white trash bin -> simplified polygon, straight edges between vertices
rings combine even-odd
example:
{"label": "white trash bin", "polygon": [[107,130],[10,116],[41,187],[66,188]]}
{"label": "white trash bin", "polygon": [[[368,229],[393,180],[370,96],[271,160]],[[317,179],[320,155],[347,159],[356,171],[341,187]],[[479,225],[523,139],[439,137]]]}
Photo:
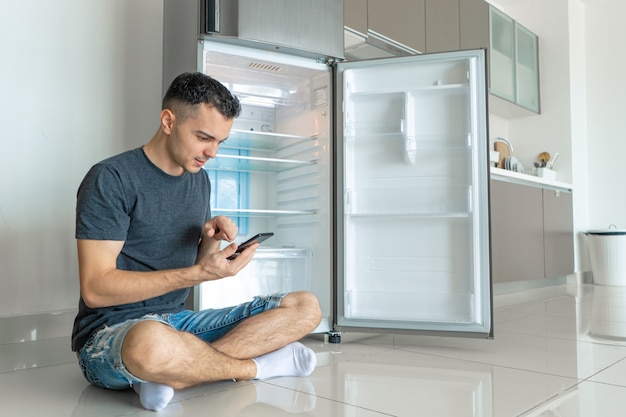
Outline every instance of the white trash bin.
{"label": "white trash bin", "polygon": [[591,230],[584,233],[588,236],[588,242],[593,279],[594,283],[599,285],[618,286],[626,286],[626,230],[614,229],[609,228],[604,230]]}

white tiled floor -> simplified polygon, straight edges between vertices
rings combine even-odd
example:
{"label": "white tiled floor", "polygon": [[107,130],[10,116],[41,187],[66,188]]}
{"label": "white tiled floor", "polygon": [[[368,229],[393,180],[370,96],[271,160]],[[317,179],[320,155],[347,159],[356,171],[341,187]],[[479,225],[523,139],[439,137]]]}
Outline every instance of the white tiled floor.
{"label": "white tiled floor", "polygon": [[[494,306],[495,340],[484,340],[398,335],[344,334],[341,344],[327,344],[318,336],[305,339],[305,343],[318,353],[318,367],[309,378],[278,378],[262,382],[224,382],[200,386],[177,392],[172,403],[159,414],[142,410],[133,391],[113,392],[91,387],[83,380],[69,347],[69,339],[60,326],[63,337],[41,336],[43,329],[19,333],[15,328],[39,328],[24,317],[19,324],[0,318],[0,392],[2,415],[29,416],[47,416],[83,416],[98,417],[128,415],[255,417],[293,415],[328,417],[423,416],[457,417],[470,416],[531,416],[606,417],[626,415],[626,288],[568,284],[506,295],[496,296]],[[48,319],[48,325],[54,327],[72,318],[67,314]]]}

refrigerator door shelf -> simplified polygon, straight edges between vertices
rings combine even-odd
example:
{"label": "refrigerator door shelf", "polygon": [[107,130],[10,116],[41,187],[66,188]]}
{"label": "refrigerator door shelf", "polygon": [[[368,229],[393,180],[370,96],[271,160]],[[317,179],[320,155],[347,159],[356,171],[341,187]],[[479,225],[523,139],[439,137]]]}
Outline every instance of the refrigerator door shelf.
{"label": "refrigerator door shelf", "polygon": [[358,215],[362,216],[371,215],[377,216],[386,215],[394,215],[454,217],[468,217],[471,212],[470,188],[466,186],[453,187],[433,186],[419,186],[413,185],[404,187],[397,185],[395,186],[354,190],[348,190],[349,195],[347,199],[349,203],[346,208],[345,216],[351,216]]}
{"label": "refrigerator door shelf", "polygon": [[[423,130],[426,115],[439,115],[439,118],[426,121],[430,126],[430,133],[442,130],[433,128],[438,124],[450,124],[450,120],[442,117],[441,112],[446,112],[452,109],[465,108],[470,91],[468,83],[455,84],[431,86],[411,90],[407,92],[388,91],[362,92],[347,91],[344,101],[345,110],[344,114],[345,122],[344,136],[349,137],[385,135],[402,135],[408,137],[416,137],[428,135],[428,131]],[[374,118],[365,116],[377,113],[382,116]],[[456,135],[466,136],[467,132],[456,131]],[[467,144],[467,140],[463,139],[463,143]],[[450,126],[445,130],[449,132]],[[406,115],[417,115],[410,117]]]}
{"label": "refrigerator door shelf", "polygon": [[[465,293],[454,293],[444,290],[437,292],[433,291],[416,293],[379,290],[362,291],[354,290],[347,293],[346,318],[357,318],[366,320],[389,319],[403,321],[414,321],[418,320],[424,322],[434,321],[455,324],[472,322],[472,310],[475,302],[473,294]],[[453,308],[444,312],[439,306],[443,304],[453,306]],[[429,286],[434,286],[430,281]],[[378,306],[385,306],[379,309]]]}

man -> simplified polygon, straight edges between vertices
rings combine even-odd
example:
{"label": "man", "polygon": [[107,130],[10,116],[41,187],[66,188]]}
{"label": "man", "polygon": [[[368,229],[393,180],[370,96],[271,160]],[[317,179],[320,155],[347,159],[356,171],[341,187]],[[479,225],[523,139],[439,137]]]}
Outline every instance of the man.
{"label": "man", "polygon": [[203,282],[235,275],[250,262],[258,246],[254,244],[231,261],[226,259],[235,252],[237,245],[232,243],[220,250],[220,240],[232,242],[237,234],[237,226],[223,215],[211,218],[209,204],[210,185],[203,165],[216,155],[219,145],[228,138],[234,119],[241,111],[239,101],[220,83],[206,75],[186,73],[173,80],[164,98],[158,131],[146,145],[110,158],[91,168],[78,190],[76,229],[81,296],[72,338],[72,345],[86,379],[94,385],[112,389],[134,388],[145,408],[157,411],[165,407],[173,396],[174,390],[205,382],[230,379],[263,379],[275,376],[308,376],[315,368],[315,355],[311,350],[296,341],[312,331],[322,318],[315,295],[305,292],[256,297],[250,302],[232,308],[194,312],[185,310],[184,303],[191,287]]}

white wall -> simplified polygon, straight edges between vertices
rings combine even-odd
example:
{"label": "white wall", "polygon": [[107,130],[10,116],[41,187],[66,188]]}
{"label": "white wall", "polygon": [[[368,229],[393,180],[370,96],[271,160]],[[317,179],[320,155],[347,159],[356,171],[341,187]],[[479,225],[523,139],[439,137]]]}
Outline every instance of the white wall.
{"label": "white wall", "polygon": [[76,307],[79,293],[74,233],[74,212],[76,191],[80,181],[91,165],[107,156],[145,143],[156,130],[161,96],[162,1],[148,0],[28,0],[3,0],[0,21],[0,268],[0,316],[71,309]]}
{"label": "white wall", "polygon": [[586,6],[587,100],[588,150],[589,172],[589,227],[593,229],[598,228],[606,228],[611,224],[615,224],[620,228],[626,229],[626,194],[624,190],[624,180],[626,152],[626,56],[623,51],[626,40],[626,2],[622,0],[585,0]]}
{"label": "white wall", "polygon": [[587,55],[585,11],[585,4],[580,0],[569,0],[569,18],[570,30],[569,45],[570,55],[571,115],[572,165],[572,182],[574,186],[573,199],[573,211],[575,231],[576,267],[576,271],[587,271],[591,269],[584,230],[588,230],[590,205],[588,181],[589,175],[587,120],[587,68],[586,59]]}

